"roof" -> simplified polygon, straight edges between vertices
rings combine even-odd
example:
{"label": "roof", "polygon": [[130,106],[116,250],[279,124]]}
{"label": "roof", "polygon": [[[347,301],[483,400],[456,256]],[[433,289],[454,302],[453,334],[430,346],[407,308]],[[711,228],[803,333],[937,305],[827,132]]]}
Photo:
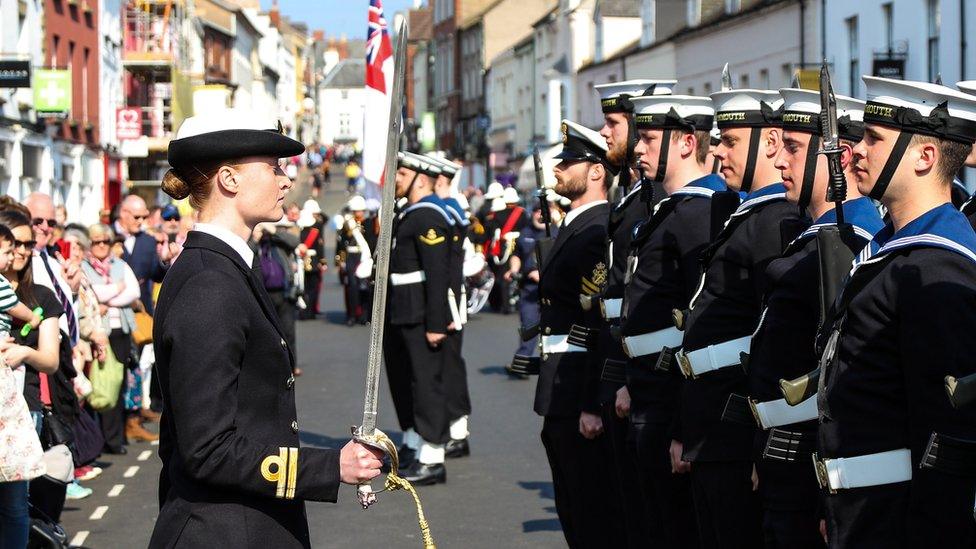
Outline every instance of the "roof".
{"label": "roof", "polygon": [[634,0],[597,0],[597,4],[601,17],[640,17],[640,3]]}
{"label": "roof", "polygon": [[428,41],[432,39],[433,35],[433,20],[431,8],[409,9],[408,18],[410,32],[409,37],[409,41],[413,42],[418,41]]}
{"label": "roof", "polygon": [[366,70],[364,58],[349,58],[340,61],[326,76],[323,82],[323,88],[358,88],[365,86],[365,76]]}
{"label": "roof", "polygon": [[464,20],[458,25],[459,29],[464,30],[473,26],[482,21],[486,13],[502,2],[504,0],[493,0],[482,6],[477,6],[475,10]]}
{"label": "roof", "polygon": [[551,10],[531,24],[532,28],[537,28],[542,25],[550,22],[554,21],[559,8],[558,4],[551,9]]}

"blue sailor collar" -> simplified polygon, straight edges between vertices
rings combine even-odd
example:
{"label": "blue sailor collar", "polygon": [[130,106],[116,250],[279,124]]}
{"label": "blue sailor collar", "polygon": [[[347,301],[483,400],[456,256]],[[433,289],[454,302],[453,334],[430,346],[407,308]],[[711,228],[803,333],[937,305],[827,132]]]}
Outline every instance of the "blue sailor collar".
{"label": "blue sailor collar", "polygon": [[422,208],[427,208],[432,209],[440,213],[450,225],[454,225],[455,221],[453,215],[449,214],[447,205],[438,197],[434,193],[424,197],[417,202],[404,209],[400,214],[399,218],[402,219],[410,212]]}
{"label": "blue sailor collar", "polygon": [[635,183],[627,193],[628,194],[624,195],[614,207],[615,210],[619,210],[625,208],[629,204],[631,199],[641,190],[643,182],[643,178],[641,176]]}
{"label": "blue sailor collar", "polygon": [[442,198],[441,201],[446,207],[447,211],[455,218],[456,222],[462,225],[469,225],[470,223],[459,202],[453,197]]}
{"label": "blue sailor collar", "polygon": [[782,200],[786,200],[786,191],[785,186],[781,183],[775,183],[746,195],[743,201],[732,215],[741,215],[749,211],[757,206],[768,202]]}
{"label": "blue sailor collar", "polygon": [[[852,225],[855,233],[869,243],[882,228],[884,224],[878,211],[872,200],[866,196],[843,203],[843,208],[846,222]],[[820,228],[836,224],[837,218],[835,209],[831,208],[798,237],[795,241],[805,240],[815,235]]]}
{"label": "blue sailor collar", "polygon": [[913,247],[936,247],[955,252],[976,263],[976,235],[964,215],[953,207],[950,202],[934,208],[907,224],[900,230],[895,232],[892,224],[888,223],[876,234],[869,247],[864,250],[855,261],[854,269],[863,264],[872,263],[897,250]]}
{"label": "blue sailor collar", "polygon": [[708,174],[706,176],[693,180],[684,187],[675,191],[671,196],[695,196],[710,197],[716,192],[728,191],[725,181],[719,176],[714,174]]}

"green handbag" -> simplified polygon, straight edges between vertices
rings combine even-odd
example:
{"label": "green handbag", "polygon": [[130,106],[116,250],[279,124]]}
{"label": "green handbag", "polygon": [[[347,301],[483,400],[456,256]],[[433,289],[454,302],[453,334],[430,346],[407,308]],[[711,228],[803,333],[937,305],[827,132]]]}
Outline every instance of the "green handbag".
{"label": "green handbag", "polygon": [[125,365],[116,358],[110,346],[106,350],[106,357],[104,361],[94,360],[91,365],[88,377],[92,385],[92,391],[87,398],[92,409],[96,411],[103,411],[112,409],[116,406],[119,396],[121,386],[125,377]]}

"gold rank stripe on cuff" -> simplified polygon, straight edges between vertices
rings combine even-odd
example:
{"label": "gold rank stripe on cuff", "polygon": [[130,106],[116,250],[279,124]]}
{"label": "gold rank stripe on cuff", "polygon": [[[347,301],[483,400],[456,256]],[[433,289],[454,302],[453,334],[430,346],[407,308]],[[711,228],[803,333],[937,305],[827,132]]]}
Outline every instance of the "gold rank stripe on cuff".
{"label": "gold rank stripe on cuff", "polygon": [[298,448],[292,447],[279,447],[279,453],[267,456],[261,463],[260,470],[264,479],[269,482],[276,483],[275,497],[285,499],[294,499],[297,481],[298,467]]}
{"label": "gold rank stripe on cuff", "polygon": [[593,295],[600,292],[600,288],[586,277],[582,277],[581,282],[581,287],[583,295]]}

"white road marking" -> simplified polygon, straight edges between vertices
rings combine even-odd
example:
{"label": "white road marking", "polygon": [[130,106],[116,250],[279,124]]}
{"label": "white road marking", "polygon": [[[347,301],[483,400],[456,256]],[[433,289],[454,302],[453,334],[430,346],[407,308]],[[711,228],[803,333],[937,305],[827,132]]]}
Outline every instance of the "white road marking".
{"label": "white road marking", "polygon": [[89,535],[89,531],[83,531],[78,531],[71,539],[69,544],[72,546],[79,546],[83,545]]}
{"label": "white road marking", "polygon": [[150,450],[146,450],[142,452],[141,452],[137,459],[139,461],[147,461],[152,454],[152,451]]}
{"label": "white road marking", "polygon": [[138,472],[140,468],[139,466],[130,466],[125,472],[123,475],[124,478],[131,478],[135,476]]}
{"label": "white road marking", "polygon": [[150,445],[154,446],[158,446],[159,445],[159,441],[158,439],[150,442]]}
{"label": "white road marking", "polygon": [[108,497],[117,497],[123,490],[125,486],[124,484],[115,484],[110,490],[107,494]]}
{"label": "white road marking", "polygon": [[105,514],[108,510],[110,506],[98,506],[95,510],[89,517],[90,520],[100,520]]}

